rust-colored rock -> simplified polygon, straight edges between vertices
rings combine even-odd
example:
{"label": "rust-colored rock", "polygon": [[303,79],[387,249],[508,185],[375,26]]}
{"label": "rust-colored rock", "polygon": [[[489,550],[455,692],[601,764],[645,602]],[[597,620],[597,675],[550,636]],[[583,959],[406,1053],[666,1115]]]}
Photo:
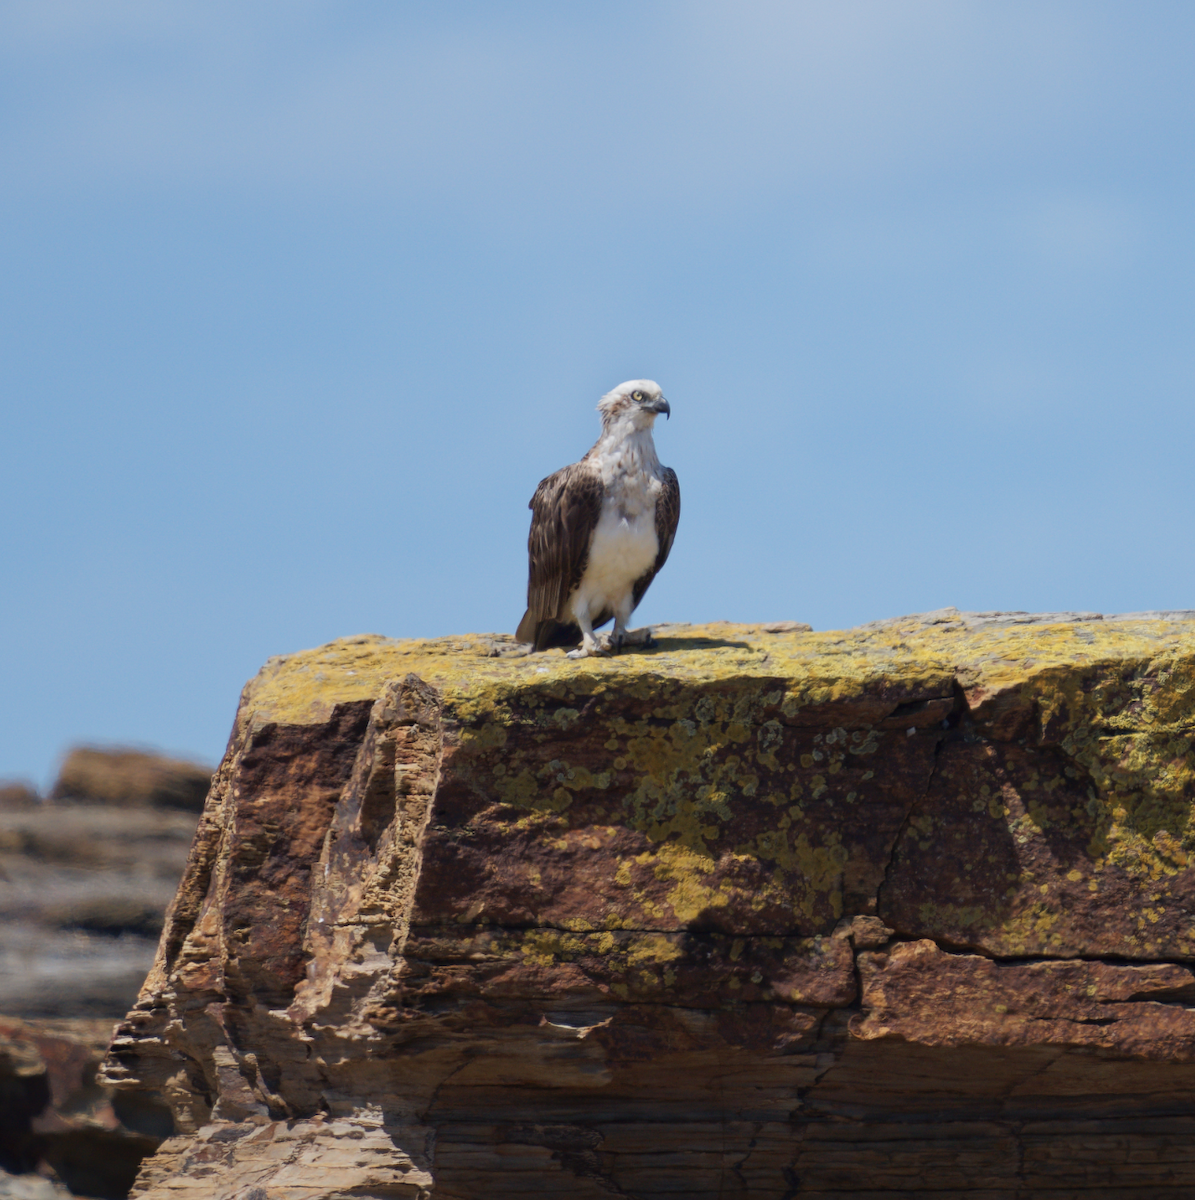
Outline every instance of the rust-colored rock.
{"label": "rust-colored rock", "polygon": [[1191,615],[967,614],[946,611],[841,633],[810,633],[793,624],[662,628],[657,649],[608,660],[521,655],[507,639],[473,637],[427,643],[355,638],[270,663],[246,691],[148,981],[111,1048],[106,1078],[134,1098],[164,1097],[177,1131],[142,1168],[137,1196],[287,1200],[356,1197],[855,1197],[901,1194],[1013,1198],[1195,1195],[1195,866],[1187,861],[1195,836],[1195,626]]}
{"label": "rust-colored rock", "polygon": [[1066,959],[1003,964],[977,955],[947,954],[929,940],[897,943],[889,952],[860,954],[863,1012],[851,1020],[851,1032],[860,1039],[892,1038],[927,1046],[1040,1046],[1083,1047],[1162,1062],[1195,1063],[1195,1010],[1184,1006],[1195,999],[1195,974],[1185,967],[1167,964],[1133,965]]}

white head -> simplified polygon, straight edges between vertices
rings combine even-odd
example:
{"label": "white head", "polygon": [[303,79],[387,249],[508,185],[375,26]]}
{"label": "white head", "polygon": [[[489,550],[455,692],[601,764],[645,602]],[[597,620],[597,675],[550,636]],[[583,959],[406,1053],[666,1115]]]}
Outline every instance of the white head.
{"label": "white head", "polygon": [[602,397],[597,407],[602,416],[603,427],[607,428],[615,422],[625,423],[636,429],[650,429],[660,412],[670,417],[670,405],[663,396],[660,386],[652,380],[638,379],[624,382]]}

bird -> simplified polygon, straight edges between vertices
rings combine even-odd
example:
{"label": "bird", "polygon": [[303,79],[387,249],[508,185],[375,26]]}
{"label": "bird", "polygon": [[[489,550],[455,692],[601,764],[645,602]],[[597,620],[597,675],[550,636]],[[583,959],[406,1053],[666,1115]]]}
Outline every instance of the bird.
{"label": "bird", "polygon": [[[680,492],[676,472],[659,463],[652,435],[655,421],[661,412],[670,420],[670,405],[656,381],[641,379],[624,382],[602,397],[597,407],[602,423],[601,434],[583,459],[544,478],[529,503],[532,515],[528,544],[529,564],[527,608],[515,634],[518,642],[531,644],[534,651],[571,646],[570,659],[604,655],[628,645],[651,646],[651,628],[628,631],[628,621],[671,552],[680,515]],[[615,627],[607,639],[600,641],[593,632],[613,618]]]}

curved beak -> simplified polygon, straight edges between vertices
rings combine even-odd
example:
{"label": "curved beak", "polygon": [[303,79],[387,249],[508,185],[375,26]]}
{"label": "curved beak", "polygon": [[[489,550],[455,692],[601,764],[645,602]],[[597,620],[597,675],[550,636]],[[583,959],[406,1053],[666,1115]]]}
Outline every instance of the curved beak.
{"label": "curved beak", "polygon": [[670,405],[666,398],[662,396],[652,404],[652,410],[658,414],[663,413],[666,417],[666,419],[670,419]]}

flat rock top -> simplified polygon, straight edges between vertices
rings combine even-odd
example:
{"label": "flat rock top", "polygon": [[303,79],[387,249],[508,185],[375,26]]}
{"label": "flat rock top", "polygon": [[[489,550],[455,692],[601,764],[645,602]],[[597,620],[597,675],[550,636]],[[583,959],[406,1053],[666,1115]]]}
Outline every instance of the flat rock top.
{"label": "flat rock top", "polygon": [[[282,1187],[283,1171],[313,1197],[418,1190],[438,1195],[715,1196],[737,1188],[754,1195],[1077,1194],[1114,1173],[1120,1195],[1155,1196],[1189,1181],[1175,1174],[1176,1112],[1195,1084],[1195,613],[963,613],[951,609],[821,633],[795,622],[656,626],[657,646],[603,659],[529,653],[505,634],[410,640],[360,636],[270,661],[249,685],[149,981],[112,1047],[105,1078],[142,1092],[160,1090],[200,1134],[168,1141],[143,1174],[145,1200]],[[222,1045],[212,995],[237,1037]],[[1154,1138],[1127,1144],[1114,1118]],[[325,1188],[304,1165],[336,1172]]]}
{"label": "flat rock top", "polygon": [[335,705],[376,698],[386,682],[413,673],[459,701],[482,700],[485,694],[531,684],[568,682],[592,691],[617,683],[635,689],[658,679],[707,683],[746,677],[783,679],[808,702],[846,699],[879,682],[896,690],[950,687],[956,678],[978,699],[1057,668],[1125,661],[1147,664],[1195,652],[1195,611],[1152,612],[1106,616],[1096,613],[965,613],[947,609],[877,622],[844,631],[815,631],[791,621],[756,624],[663,625],[655,627],[657,647],[604,658],[569,660],[561,650],[531,655],[506,634],[474,634],[434,639],[393,639],[374,634],[343,638],[317,648],[269,660],[246,690],[245,710],[254,724],[305,724],[325,720]]}

